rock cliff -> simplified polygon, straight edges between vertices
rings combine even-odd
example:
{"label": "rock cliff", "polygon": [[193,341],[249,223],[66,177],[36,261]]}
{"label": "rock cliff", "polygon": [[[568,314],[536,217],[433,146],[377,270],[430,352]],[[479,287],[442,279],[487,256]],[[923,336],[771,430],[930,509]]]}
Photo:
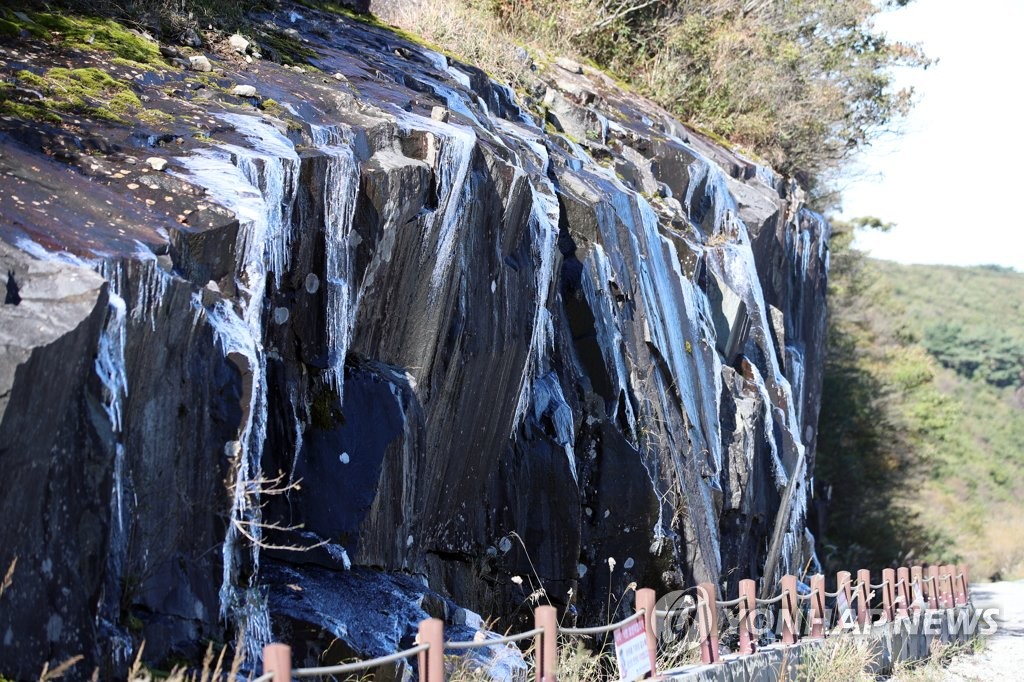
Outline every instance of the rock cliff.
{"label": "rock cliff", "polygon": [[195,655],[203,640],[224,640],[242,628],[250,651],[272,638],[295,645],[298,661],[384,653],[406,643],[424,612],[472,628],[474,612],[499,619],[500,630],[526,622],[533,589],[582,623],[600,622],[633,582],[663,591],[710,579],[732,593],[738,579],[798,571],[814,556],[804,519],[811,478],[822,372],[829,227],[803,204],[798,187],[692,131],[597,73],[565,62],[538,68],[529,103],[476,69],[380,28],[335,14],[288,6],[259,20],[303,48],[304,68],[210,49],[210,74],[169,64],[145,70],[94,52],[40,45],[29,36],[5,44],[0,55],[5,80],[63,63],[103,68],[164,116],[54,123],[0,119],[0,260],[8,282],[0,317],[0,562],[19,561],[0,613],[0,672],[35,677],[42,661],[80,654],[108,675],[123,669],[143,639],[151,662]]}

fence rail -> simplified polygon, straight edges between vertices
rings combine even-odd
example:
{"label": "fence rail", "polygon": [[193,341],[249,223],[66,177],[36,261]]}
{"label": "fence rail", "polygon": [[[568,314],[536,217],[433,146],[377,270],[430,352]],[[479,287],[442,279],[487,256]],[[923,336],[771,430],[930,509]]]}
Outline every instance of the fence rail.
{"label": "fence rail", "polygon": [[645,616],[645,609],[640,610],[618,622],[612,623],[607,625],[583,628],[558,627],[559,634],[582,636],[604,634],[615,630]]}
{"label": "fence rail", "polygon": [[446,650],[467,650],[489,646],[501,645],[513,643],[539,635],[543,633],[543,628],[535,628],[535,629],[514,635],[510,635],[493,639],[476,640],[456,642],[447,642],[444,646]]}
{"label": "fence rail", "polygon": [[739,628],[739,655],[749,655],[757,650],[757,641],[754,625],[757,607],[778,605],[783,645],[795,645],[800,639],[798,623],[805,605],[810,626],[809,640],[827,637],[825,600],[834,600],[843,622],[851,622],[855,614],[858,625],[869,624],[872,600],[880,591],[883,622],[891,622],[930,610],[957,608],[968,605],[970,599],[968,569],[962,564],[882,570],[882,583],[871,583],[869,570],[860,569],[854,582],[849,572],[841,571],[836,574],[836,591],[826,591],[824,575],[810,577],[810,593],[798,594],[798,577],[789,574],[781,578],[779,594],[767,599],[756,598],[756,582],[748,579],[739,581],[738,597],[719,601],[714,583],[696,585],[697,598],[693,604],[678,608],[655,609],[657,599],[654,590],[647,588],[636,590],[635,610],[632,615],[610,625],[582,628],[559,627],[557,620],[557,609],[549,605],[535,608],[535,629],[499,638],[445,643],[443,622],[437,619],[426,619],[420,623],[415,647],[370,660],[316,668],[291,668],[291,647],[277,643],[267,645],[263,651],[263,674],[253,682],[285,682],[291,679],[354,673],[417,656],[419,682],[445,682],[444,650],[462,651],[489,646],[508,645],[532,638],[537,682],[554,682],[557,678],[558,658],[557,635],[582,636],[612,632],[637,620],[644,621],[653,678],[657,676],[656,645],[662,622],[674,616],[682,617],[687,623],[694,618],[703,664],[719,663],[718,610],[737,608]]}

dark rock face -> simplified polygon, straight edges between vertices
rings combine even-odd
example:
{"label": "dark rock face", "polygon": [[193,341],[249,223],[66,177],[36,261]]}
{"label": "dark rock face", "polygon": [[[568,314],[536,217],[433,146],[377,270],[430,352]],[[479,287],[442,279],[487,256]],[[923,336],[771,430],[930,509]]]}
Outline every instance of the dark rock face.
{"label": "dark rock face", "polygon": [[[245,627],[249,651],[284,637],[312,661],[341,639],[333,656],[381,654],[404,643],[423,612],[454,619],[455,603],[515,627],[529,618],[523,603],[535,588],[585,622],[603,621],[606,598],[634,582],[661,590],[710,579],[732,594],[739,578],[763,576],[767,586],[808,561],[804,514],[813,462],[824,336],[829,226],[802,206],[799,189],[685,129],[663,112],[592,74],[555,69],[543,77],[552,125],[568,134],[547,134],[499,87],[475,70],[371,27],[304,9],[292,26],[307,40],[326,79],[263,63],[257,89],[292,107],[290,126],[245,106],[217,105],[212,139],[183,143],[163,173],[132,171],[173,205],[141,204],[116,180],[88,174],[80,157],[66,165],[39,155],[39,132],[9,125],[0,163],[35,169],[0,175],[0,213],[0,262],[9,276],[0,318],[0,508],[9,522],[0,529],[0,561],[20,560],[0,615],[0,671],[21,677],[38,674],[36,663],[81,653],[108,675],[122,670],[142,638],[151,661],[196,653],[199,641]],[[391,624],[382,640],[361,622],[376,593]],[[145,158],[138,136],[110,127],[115,153]],[[447,123],[430,118],[435,105],[451,111]],[[97,200],[106,201],[102,221],[89,218]],[[45,214],[29,207],[46,198]]]}

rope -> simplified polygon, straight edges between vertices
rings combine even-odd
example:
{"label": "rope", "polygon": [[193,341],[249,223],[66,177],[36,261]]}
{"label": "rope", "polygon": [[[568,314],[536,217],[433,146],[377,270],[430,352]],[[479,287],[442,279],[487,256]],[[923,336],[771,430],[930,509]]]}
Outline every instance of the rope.
{"label": "rope", "polygon": [[688,606],[681,609],[667,610],[656,610],[655,613],[657,617],[667,618],[674,614],[680,614],[684,615],[691,612],[696,608],[693,606]]}
{"label": "rope", "polygon": [[889,584],[889,580],[884,580],[878,584],[873,584],[869,582],[868,584],[872,590],[882,589]]}
{"label": "rope", "polygon": [[765,605],[769,605],[780,602],[784,596],[784,593],[781,593],[775,597],[768,599],[762,599],[758,598],[755,600],[757,605],[763,606]]}
{"label": "rope", "polygon": [[607,633],[619,628],[635,620],[644,616],[646,610],[643,609],[630,616],[618,622],[603,626],[599,626],[587,628],[565,628],[559,627],[557,632],[567,635],[593,635]]}
{"label": "rope", "polygon": [[936,576],[925,576],[927,577],[922,577],[922,581],[925,582],[932,582],[936,580]]}
{"label": "rope", "polygon": [[727,608],[739,605],[743,601],[743,597],[738,597],[732,600],[725,600],[717,602],[718,606]]}
{"label": "rope", "polygon": [[823,591],[826,598],[838,598],[839,595],[845,592],[842,590],[838,590],[834,592]]}
{"label": "rope", "polygon": [[342,674],[364,670],[400,660],[429,650],[429,644],[424,643],[407,650],[379,658],[347,664],[316,668],[301,668],[292,670],[292,677],[299,678]]}
{"label": "rope", "polygon": [[802,594],[798,595],[798,600],[801,601],[807,601],[811,599],[812,595],[813,594],[807,593],[809,594]]}
{"label": "rope", "polygon": [[526,632],[494,639],[453,642],[447,642],[444,648],[452,650],[466,650],[485,647],[486,646],[507,644],[517,642],[543,633],[544,628],[536,628]]}
{"label": "rope", "polygon": [[261,676],[254,679],[252,682],[269,682],[274,679],[275,673],[273,672],[268,672]]}

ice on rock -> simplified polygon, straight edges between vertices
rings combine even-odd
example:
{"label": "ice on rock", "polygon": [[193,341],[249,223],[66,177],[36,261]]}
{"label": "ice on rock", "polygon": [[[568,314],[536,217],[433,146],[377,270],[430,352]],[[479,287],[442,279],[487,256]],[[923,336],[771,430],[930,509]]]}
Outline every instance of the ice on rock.
{"label": "ice on rock", "polygon": [[577,477],[574,449],[575,439],[575,430],[572,411],[565,399],[562,389],[557,376],[554,372],[549,372],[533,382],[534,407],[533,414],[534,420],[539,423],[543,416],[548,416],[555,429],[555,441],[564,448],[570,470],[575,481]]}
{"label": "ice on rock", "polygon": [[108,311],[107,322],[99,340],[97,357],[95,363],[95,370],[104,388],[103,405],[115,435],[122,432],[123,401],[128,392],[128,385],[125,360],[127,306],[123,298],[111,290],[108,296]]}
{"label": "ice on rock", "polygon": [[475,128],[449,123],[442,123],[429,118],[396,109],[395,115],[402,135],[409,135],[413,130],[429,132],[437,148],[433,160],[437,181],[437,193],[441,200],[436,209],[426,216],[424,228],[428,238],[424,246],[436,255],[430,281],[432,299],[436,299],[439,289],[445,281],[453,266],[459,236],[465,214],[464,209],[469,200],[470,186],[467,180],[477,136]]}
{"label": "ice on rock", "polygon": [[531,187],[533,200],[530,217],[531,252],[536,270],[533,322],[528,360],[522,376],[513,427],[517,425],[525,415],[530,393],[530,378],[547,370],[547,350],[552,343],[554,335],[550,313],[547,304],[554,271],[559,210],[553,189],[546,178],[535,180]]}
{"label": "ice on rock", "polygon": [[222,113],[219,117],[234,126],[237,131],[245,136],[250,146],[246,148],[230,147],[234,163],[245,176],[250,184],[259,190],[263,198],[266,220],[252,223],[253,233],[249,236],[247,247],[256,253],[246,253],[245,261],[254,260],[257,252],[265,258],[265,268],[273,274],[275,285],[279,284],[281,277],[288,268],[291,244],[293,239],[291,218],[292,206],[298,183],[299,158],[291,141],[270,124],[260,118],[238,114]]}
{"label": "ice on rock", "polygon": [[[240,254],[236,282],[245,293],[241,311],[221,300],[205,313],[220,351],[251,375],[249,394],[243,398],[246,409],[236,451],[230,454],[233,472],[231,514],[223,548],[223,578],[220,593],[222,618],[231,615],[246,626],[248,651],[254,656],[271,636],[265,599],[257,586],[261,535],[260,484],[262,477],[260,466],[265,439],[267,418],[265,356],[262,344],[263,309],[268,271],[274,275],[275,286],[288,266],[291,238],[291,213],[298,182],[298,156],[291,142],[272,126],[258,118],[237,114],[218,114],[248,140],[249,146],[220,145],[177,160],[189,181],[205,189],[213,200],[236,213],[240,226],[236,251]],[[240,586],[240,561],[246,553],[254,567],[247,587]]]}
{"label": "ice on rock", "polygon": [[343,396],[344,366],[358,307],[358,293],[353,291],[354,282],[351,242],[353,236],[352,222],[359,179],[358,167],[352,147],[350,132],[337,126],[315,126],[311,127],[314,145],[329,158],[325,182],[324,205],[325,233],[325,281],[327,305],[327,324],[330,383],[339,396]]}
{"label": "ice on rock", "polygon": [[787,345],[785,349],[786,357],[786,365],[790,379],[794,401],[793,407],[797,424],[803,424],[803,408],[805,396],[805,380],[804,357],[803,349],[795,345]]}

